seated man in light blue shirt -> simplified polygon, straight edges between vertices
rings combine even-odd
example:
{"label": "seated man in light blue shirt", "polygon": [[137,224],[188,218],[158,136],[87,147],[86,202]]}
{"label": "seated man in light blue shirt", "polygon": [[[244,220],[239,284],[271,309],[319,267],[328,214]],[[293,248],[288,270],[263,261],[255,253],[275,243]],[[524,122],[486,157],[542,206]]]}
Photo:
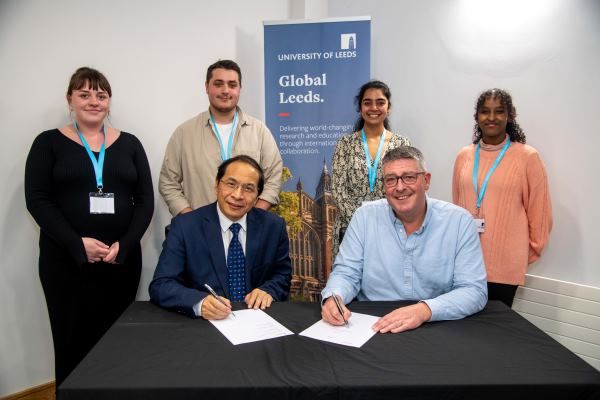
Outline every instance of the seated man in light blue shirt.
{"label": "seated man in light blue shirt", "polygon": [[[428,321],[459,319],[480,311],[487,302],[486,273],[479,239],[472,216],[465,210],[450,203],[427,197],[426,192],[430,186],[431,175],[426,169],[422,153],[414,147],[404,146],[388,151],[382,160],[385,199],[364,203],[354,214],[345,235],[323,294],[322,318],[333,325],[341,325],[352,316],[345,305],[354,299],[365,301],[416,300],[416,304],[399,308],[379,319],[373,326],[374,330],[382,333],[391,332],[395,333],[416,328]],[[342,316],[335,305],[334,295],[340,299]]]}

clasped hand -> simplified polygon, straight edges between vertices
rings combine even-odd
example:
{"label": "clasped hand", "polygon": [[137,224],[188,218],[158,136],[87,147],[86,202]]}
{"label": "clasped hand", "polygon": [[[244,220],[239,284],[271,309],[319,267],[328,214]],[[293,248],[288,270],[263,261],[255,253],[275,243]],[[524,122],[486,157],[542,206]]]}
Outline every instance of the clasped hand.
{"label": "clasped hand", "polygon": [[118,255],[119,249],[119,243],[118,241],[109,246],[102,242],[96,239],[88,237],[83,237],[82,239],[84,246],[86,254],[87,259],[89,263],[93,263],[97,262],[104,261],[105,263],[116,264],[116,259]]}

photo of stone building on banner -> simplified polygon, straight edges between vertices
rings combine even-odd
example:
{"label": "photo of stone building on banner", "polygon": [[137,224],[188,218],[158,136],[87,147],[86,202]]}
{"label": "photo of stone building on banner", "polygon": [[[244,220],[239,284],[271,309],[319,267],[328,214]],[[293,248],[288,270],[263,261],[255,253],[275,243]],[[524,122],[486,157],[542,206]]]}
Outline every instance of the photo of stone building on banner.
{"label": "photo of stone building on banner", "polygon": [[[325,285],[332,267],[331,244],[334,224],[337,213],[337,208],[331,192],[331,176],[324,161],[314,198],[304,191],[302,181],[298,179],[295,192],[282,192],[280,196],[280,204],[272,209],[286,220],[290,244],[289,251],[292,264],[292,279],[290,293],[290,300],[319,302],[321,291]],[[284,168],[284,181],[291,178],[291,174],[288,169]]]}

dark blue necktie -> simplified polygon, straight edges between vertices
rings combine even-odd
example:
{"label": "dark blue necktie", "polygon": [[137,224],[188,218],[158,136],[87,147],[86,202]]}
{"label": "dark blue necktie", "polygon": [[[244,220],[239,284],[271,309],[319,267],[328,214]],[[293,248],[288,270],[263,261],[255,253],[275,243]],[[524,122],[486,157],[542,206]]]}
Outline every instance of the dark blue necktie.
{"label": "dark blue necktie", "polygon": [[230,301],[243,301],[246,293],[245,280],[245,256],[240,242],[238,238],[238,234],[241,228],[240,223],[233,223],[229,228],[232,232],[233,236],[229,245],[227,259],[227,264],[228,276],[227,274],[229,292],[230,292]]}

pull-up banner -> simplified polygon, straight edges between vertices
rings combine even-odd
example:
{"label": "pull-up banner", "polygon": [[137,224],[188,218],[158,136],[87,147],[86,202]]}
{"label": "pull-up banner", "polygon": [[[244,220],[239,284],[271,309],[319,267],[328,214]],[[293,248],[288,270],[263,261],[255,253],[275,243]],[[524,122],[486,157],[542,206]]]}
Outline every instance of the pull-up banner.
{"label": "pull-up banner", "polygon": [[336,143],[341,136],[350,133],[358,115],[353,101],[361,85],[370,80],[370,16],[356,18],[270,22],[264,22],[264,44],[266,123],[274,136],[282,156],[284,165],[294,177],[284,183],[280,204],[274,210],[287,221],[290,241],[289,251],[293,269],[290,296],[291,300],[318,301],[331,269],[331,239],[337,208],[331,193],[331,162]]}
{"label": "pull-up banner", "polygon": [[307,20],[264,23],[264,44],[266,123],[276,139],[285,165],[295,178],[285,184],[283,190],[292,191],[300,178],[306,192],[313,196],[325,163],[330,167],[334,149],[339,137],[350,132],[357,115],[354,103],[354,98],[360,86],[370,79],[370,16],[340,19]]}

